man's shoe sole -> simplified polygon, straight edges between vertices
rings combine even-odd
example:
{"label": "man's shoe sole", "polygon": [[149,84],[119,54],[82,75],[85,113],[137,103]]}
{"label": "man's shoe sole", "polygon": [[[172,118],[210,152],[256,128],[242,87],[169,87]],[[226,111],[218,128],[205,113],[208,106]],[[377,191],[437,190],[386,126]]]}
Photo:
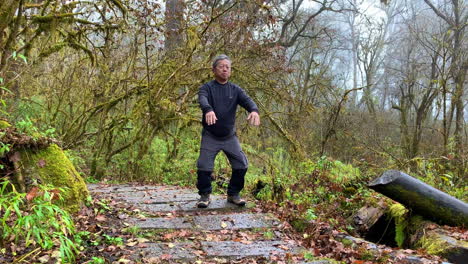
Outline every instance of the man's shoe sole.
{"label": "man's shoe sole", "polygon": [[197,208],[207,208],[208,207],[210,203],[208,202],[207,204],[203,204],[197,203]]}
{"label": "man's shoe sole", "polygon": [[246,204],[246,202],[245,201],[240,203],[235,203],[234,201],[228,200],[226,201],[229,203],[230,203],[234,204],[238,206],[245,206]]}

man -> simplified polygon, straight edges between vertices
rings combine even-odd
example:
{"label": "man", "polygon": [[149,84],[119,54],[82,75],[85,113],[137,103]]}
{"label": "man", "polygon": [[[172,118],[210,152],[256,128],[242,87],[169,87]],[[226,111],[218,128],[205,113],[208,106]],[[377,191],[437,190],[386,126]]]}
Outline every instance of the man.
{"label": "man", "polygon": [[241,87],[227,81],[231,74],[231,61],[227,55],[219,55],[213,60],[212,69],[215,79],[201,86],[199,93],[199,102],[203,115],[202,121],[203,127],[200,154],[197,164],[197,187],[201,198],[197,202],[197,208],[207,208],[210,202],[210,195],[212,191],[211,180],[211,174],[213,170],[216,156],[221,150],[225,153],[229,160],[232,170],[232,175],[228,187],[227,196],[227,201],[235,204],[239,206],[243,206],[247,203],[238,195],[244,186],[244,180],[248,165],[248,161],[245,155],[242,151],[240,144],[235,132],[235,121],[237,106],[239,105],[246,109],[249,113],[247,119],[251,125],[259,126],[260,122],[257,106]]}

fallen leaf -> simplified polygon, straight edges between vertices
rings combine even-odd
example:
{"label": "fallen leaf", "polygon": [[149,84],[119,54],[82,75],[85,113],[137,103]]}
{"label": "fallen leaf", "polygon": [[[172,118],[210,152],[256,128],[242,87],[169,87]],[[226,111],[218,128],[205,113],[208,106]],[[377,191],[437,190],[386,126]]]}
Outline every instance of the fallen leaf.
{"label": "fallen leaf", "polygon": [[144,221],[146,220],[146,216],[142,215],[143,214],[138,214],[137,217],[139,220]]}
{"label": "fallen leaf", "polygon": [[39,189],[39,188],[35,186],[31,188],[31,190],[27,193],[26,197],[27,201],[30,201],[36,197]]}
{"label": "fallen leaf", "polygon": [[151,263],[149,264],[154,263],[160,263],[160,261],[159,257],[151,257],[149,258],[144,258],[144,263]]}
{"label": "fallen leaf", "polygon": [[[228,263],[228,260],[220,258],[214,258],[213,260],[217,263]],[[250,262],[248,263],[254,264],[258,263],[254,260],[253,260]]]}
{"label": "fallen leaf", "polygon": [[165,240],[166,239],[172,239],[173,238],[175,234],[173,233],[169,233],[167,234],[166,234],[163,236]]}
{"label": "fallen leaf", "polygon": [[176,246],[172,243],[169,243],[168,246],[170,248],[172,248]]}
{"label": "fallen leaf", "polygon": [[163,260],[168,260],[172,258],[172,255],[168,254],[164,254],[159,257]]}
{"label": "fallen leaf", "polygon": [[52,194],[52,200],[58,200],[60,197],[60,190],[56,189],[54,189],[50,191]]}
{"label": "fallen leaf", "polygon": [[51,255],[51,257],[56,259],[60,258],[61,254],[60,251],[56,250],[57,251],[53,251]]}
{"label": "fallen leaf", "polygon": [[107,247],[106,250],[108,252],[112,252],[116,250],[116,246],[111,245]]}
{"label": "fallen leaf", "polygon": [[103,215],[99,214],[101,215],[97,215],[95,219],[99,222],[103,222],[107,221],[107,218]]}
{"label": "fallen leaf", "polygon": [[227,228],[228,225],[224,222],[222,220],[221,225],[221,226],[223,229]]}
{"label": "fallen leaf", "polygon": [[134,242],[130,242],[125,245],[132,247],[138,244],[138,242],[136,241]]}
{"label": "fallen leaf", "polygon": [[144,243],[149,242],[149,239],[143,238],[137,238],[138,243]]}
{"label": "fallen leaf", "polygon": [[205,252],[201,250],[196,250],[191,252],[198,256],[201,256],[205,254]]}
{"label": "fallen leaf", "polygon": [[50,258],[50,257],[49,255],[45,255],[43,257],[42,255],[39,259],[38,257],[38,260],[40,263],[45,263],[49,262]]}
{"label": "fallen leaf", "polygon": [[204,237],[206,237],[206,241],[219,241],[219,237],[217,235],[213,234],[208,234]]}
{"label": "fallen leaf", "polygon": [[281,249],[286,250],[286,251],[289,250],[289,247],[288,247],[284,245],[278,245],[277,247]]}
{"label": "fallen leaf", "polygon": [[127,219],[128,217],[128,215],[126,214],[119,214],[118,217],[120,219]]}

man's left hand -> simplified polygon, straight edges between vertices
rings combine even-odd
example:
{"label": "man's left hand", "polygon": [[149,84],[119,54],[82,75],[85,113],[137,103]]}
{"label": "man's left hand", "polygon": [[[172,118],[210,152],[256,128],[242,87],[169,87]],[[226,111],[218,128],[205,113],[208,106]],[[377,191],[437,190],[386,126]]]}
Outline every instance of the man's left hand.
{"label": "man's left hand", "polygon": [[248,115],[247,119],[251,125],[258,126],[260,125],[260,117],[258,113],[256,112],[252,112]]}

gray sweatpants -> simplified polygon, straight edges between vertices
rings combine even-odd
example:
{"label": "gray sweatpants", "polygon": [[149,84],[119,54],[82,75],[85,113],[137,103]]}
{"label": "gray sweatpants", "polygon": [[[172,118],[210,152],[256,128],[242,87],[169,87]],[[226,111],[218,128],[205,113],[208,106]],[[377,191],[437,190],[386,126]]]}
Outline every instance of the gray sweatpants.
{"label": "gray sweatpants", "polygon": [[248,161],[246,156],[242,150],[238,139],[236,135],[233,136],[226,139],[218,139],[207,132],[205,130],[202,134],[202,137],[199,158],[197,162],[197,166],[198,170],[203,171],[213,171],[214,166],[214,162],[217,154],[222,150],[226,155],[231,165],[232,169],[248,169]]}

